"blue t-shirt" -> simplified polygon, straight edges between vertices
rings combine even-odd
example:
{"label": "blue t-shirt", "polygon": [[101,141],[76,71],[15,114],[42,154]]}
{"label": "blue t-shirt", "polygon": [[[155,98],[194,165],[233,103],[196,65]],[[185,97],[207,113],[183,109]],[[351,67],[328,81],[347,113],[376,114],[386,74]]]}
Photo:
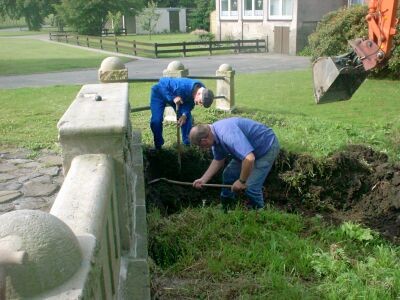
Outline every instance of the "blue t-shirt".
{"label": "blue t-shirt", "polygon": [[241,161],[252,151],[256,159],[265,155],[268,151],[275,140],[276,137],[272,129],[258,122],[244,118],[234,117],[221,120],[216,122],[211,125],[211,129],[215,139],[212,149],[215,160],[221,160],[225,158],[230,154],[236,159]]}
{"label": "blue t-shirt", "polygon": [[180,112],[184,114],[188,114],[195,106],[193,95],[193,90],[195,85],[197,84],[204,88],[204,85],[200,81],[187,78],[178,78],[162,77],[156,85],[155,87],[159,95],[168,103],[172,106],[175,107],[173,100],[178,96],[182,98],[183,103],[180,107]]}

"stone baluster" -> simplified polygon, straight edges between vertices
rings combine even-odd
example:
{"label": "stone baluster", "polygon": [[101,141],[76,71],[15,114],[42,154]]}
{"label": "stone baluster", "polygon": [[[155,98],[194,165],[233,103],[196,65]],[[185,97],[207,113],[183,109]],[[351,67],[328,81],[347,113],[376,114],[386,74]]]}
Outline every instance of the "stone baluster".
{"label": "stone baluster", "polygon": [[235,108],[234,80],[235,72],[229,64],[222,64],[216,72],[216,76],[223,76],[225,79],[217,79],[217,84],[216,95],[221,98],[216,98],[216,108],[220,110],[232,112]]}
{"label": "stone baluster", "polygon": [[100,81],[100,82],[104,83],[117,82],[126,82],[128,79],[128,70],[123,63],[120,58],[116,57],[108,57],[102,61],[100,68],[98,71],[98,77]]}

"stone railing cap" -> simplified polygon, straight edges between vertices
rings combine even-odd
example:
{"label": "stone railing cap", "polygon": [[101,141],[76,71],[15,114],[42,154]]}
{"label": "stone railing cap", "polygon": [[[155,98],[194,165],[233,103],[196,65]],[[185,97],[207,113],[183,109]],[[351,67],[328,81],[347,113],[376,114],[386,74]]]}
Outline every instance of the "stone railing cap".
{"label": "stone railing cap", "polygon": [[179,61],[173,61],[169,63],[167,67],[167,70],[170,71],[184,70],[185,68],[183,64]]}
{"label": "stone railing cap", "polygon": [[107,71],[111,71],[124,69],[126,68],[124,64],[120,58],[116,57],[106,57],[102,62],[100,68],[100,70],[104,72]]}
{"label": "stone railing cap", "polygon": [[109,83],[107,84],[92,84],[83,86],[74,101],[59,121],[57,125],[60,136],[67,135],[98,135],[119,134],[127,131],[127,127],[129,115],[128,90],[128,83]]}

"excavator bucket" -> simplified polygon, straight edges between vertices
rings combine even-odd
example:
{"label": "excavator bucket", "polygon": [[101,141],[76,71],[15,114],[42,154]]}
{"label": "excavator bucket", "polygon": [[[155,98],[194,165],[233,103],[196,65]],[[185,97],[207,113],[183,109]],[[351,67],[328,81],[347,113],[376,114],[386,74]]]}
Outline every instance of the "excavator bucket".
{"label": "excavator bucket", "polygon": [[317,59],[313,64],[313,79],[315,100],[317,104],[350,99],[351,97],[363,82],[367,76],[367,73],[361,64],[353,64],[351,59],[354,55],[354,53],[344,55],[335,57],[322,57]]}

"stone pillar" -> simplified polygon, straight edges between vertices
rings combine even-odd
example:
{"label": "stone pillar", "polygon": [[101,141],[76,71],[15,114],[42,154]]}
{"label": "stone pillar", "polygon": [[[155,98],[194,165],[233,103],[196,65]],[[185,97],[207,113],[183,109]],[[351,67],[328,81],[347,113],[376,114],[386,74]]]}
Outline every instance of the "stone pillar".
{"label": "stone pillar", "polygon": [[216,98],[216,108],[220,110],[232,112],[235,108],[234,80],[235,72],[229,64],[222,64],[216,72],[216,76],[223,76],[225,79],[217,79],[217,85],[216,94],[218,97],[223,96],[223,98]]}
{"label": "stone pillar", "polygon": [[[173,77],[177,78],[182,77],[187,77],[189,73],[189,70],[185,68],[183,64],[181,62],[177,61],[173,61],[168,65],[167,69],[163,70],[163,77]],[[176,122],[177,118],[175,112],[173,108],[169,106],[167,106],[165,110],[164,117],[164,121],[169,122]]]}
{"label": "stone pillar", "polygon": [[128,78],[128,71],[127,69],[120,59],[121,58],[115,57],[108,57],[102,61],[100,68],[98,71],[98,75],[99,79],[102,83],[117,82],[125,82]]}

